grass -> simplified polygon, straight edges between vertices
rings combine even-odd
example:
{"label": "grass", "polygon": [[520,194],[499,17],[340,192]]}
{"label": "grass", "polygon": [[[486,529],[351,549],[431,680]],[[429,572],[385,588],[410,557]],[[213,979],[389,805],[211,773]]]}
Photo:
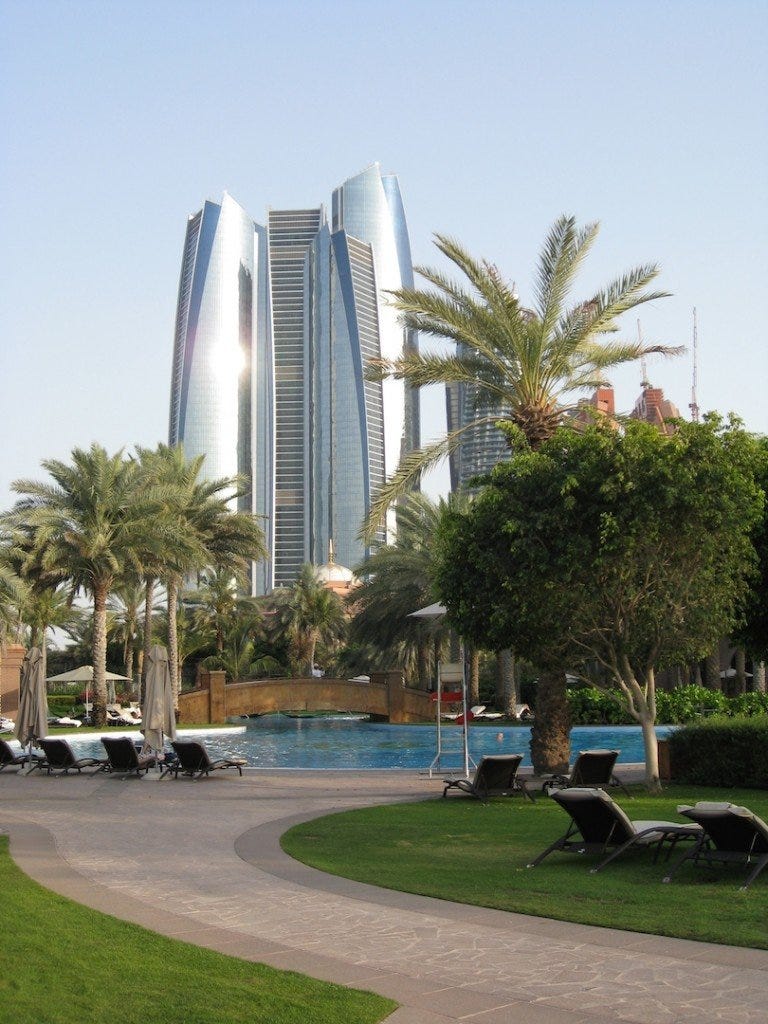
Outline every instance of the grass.
{"label": "grass", "polygon": [[[663,859],[654,866],[650,851],[630,851],[599,874],[591,875],[586,868],[599,860],[555,852],[536,869],[527,869],[526,864],[566,830],[569,818],[555,802],[540,797],[534,806],[518,797],[495,799],[486,806],[470,798],[452,798],[348,811],[296,826],[283,836],[282,845],[287,854],[324,871],[387,888],[543,917],[667,936],[768,949],[768,868],[745,893],[738,888],[747,870],[734,866],[712,869],[686,865],[671,884],[660,883],[666,868]],[[676,804],[703,800],[727,800],[748,806],[764,819],[768,819],[768,792],[749,790],[729,790],[671,786],[660,796],[650,796],[643,790],[618,800],[632,819],[683,820],[676,813]]]}
{"label": "grass", "polygon": [[0,837],[0,890],[6,926],[0,976],[0,1019],[26,1024],[96,1024],[118,1019],[122,1024],[143,1024],[147,1021],[161,1021],[165,1024],[337,1024],[341,1021],[359,1024],[378,1022],[394,1010],[397,1003],[373,994],[317,981],[292,972],[280,971],[173,940],[76,904],[45,889],[24,875],[9,858],[7,837]]}

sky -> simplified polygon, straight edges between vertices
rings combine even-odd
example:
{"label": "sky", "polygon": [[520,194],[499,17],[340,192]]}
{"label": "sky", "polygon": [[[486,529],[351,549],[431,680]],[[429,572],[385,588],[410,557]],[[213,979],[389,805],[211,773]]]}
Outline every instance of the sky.
{"label": "sky", "polygon": [[[128,4],[74,0],[0,0],[0,349],[0,510],[13,503],[12,480],[46,478],[40,462],[98,442],[110,451],[167,440],[172,340],[180,263],[187,216],[226,190],[262,224],[268,209],[329,204],[332,188],[374,161],[400,179],[415,263],[441,266],[431,240],[434,231],[456,236],[473,254],[491,260],[528,300],[537,255],[549,227],[563,212],[602,228],[572,296],[578,300],[637,263],[660,263],[659,287],[673,294],[624,319],[626,337],[636,338],[638,315],[644,340],[690,347],[682,358],[648,360],[648,376],[686,414],[691,397],[693,308],[698,318],[698,403],[702,410],[734,411],[755,432],[768,433],[768,355],[764,311],[768,269],[768,0],[610,0],[505,0],[389,0],[385,3],[134,0]],[[614,374],[618,409],[628,412],[640,390],[641,370],[633,365]],[[423,402],[423,438],[427,440],[444,428],[443,398],[432,392]],[[427,484],[434,495],[448,486],[444,469]]]}

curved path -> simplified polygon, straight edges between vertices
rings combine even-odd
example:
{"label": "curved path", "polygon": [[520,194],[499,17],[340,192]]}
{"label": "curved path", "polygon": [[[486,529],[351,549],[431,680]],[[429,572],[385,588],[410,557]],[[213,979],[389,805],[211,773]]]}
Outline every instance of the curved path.
{"label": "curved path", "polygon": [[22,777],[6,771],[0,775],[0,831],[10,832],[12,854],[22,869],[47,887],[90,906],[172,936],[245,958],[394,997],[401,1005],[388,1024],[448,1024],[459,1020],[480,1024],[764,1024],[768,1018],[768,953],[556,922],[397,893],[328,876],[294,862],[280,851],[279,835],[295,821],[346,808],[438,795],[440,781],[402,772],[341,773],[248,770],[244,779],[224,772],[200,782],[91,776]]}

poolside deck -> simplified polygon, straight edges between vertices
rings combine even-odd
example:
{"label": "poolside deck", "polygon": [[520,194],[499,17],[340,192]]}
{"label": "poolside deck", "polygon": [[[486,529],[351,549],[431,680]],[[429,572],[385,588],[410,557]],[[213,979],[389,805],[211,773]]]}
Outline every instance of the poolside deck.
{"label": "poolside deck", "polygon": [[768,952],[677,940],[545,920],[392,892],[329,876],[291,861],[279,848],[279,835],[294,822],[340,809],[440,795],[440,781],[408,772],[324,772],[248,771],[244,778],[219,776],[199,782],[105,777],[25,777],[5,772],[0,779],[0,831],[11,832],[11,854],[28,874],[50,888],[83,903],[166,934],[242,957],[391,996],[401,1003],[390,1024],[446,1024],[465,1019],[477,1024],[659,1024],[765,1024],[768,1001]]}

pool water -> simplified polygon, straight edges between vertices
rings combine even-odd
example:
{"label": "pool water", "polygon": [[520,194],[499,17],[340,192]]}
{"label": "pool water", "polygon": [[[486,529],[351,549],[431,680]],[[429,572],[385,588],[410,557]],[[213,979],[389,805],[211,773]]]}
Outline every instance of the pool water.
{"label": "pool water", "polygon": [[[436,753],[436,730],[434,725],[394,725],[339,718],[290,718],[281,714],[248,720],[246,730],[230,733],[195,733],[204,743],[212,756],[236,756],[246,758],[250,766],[261,768],[329,769],[428,769]],[[578,726],[571,730],[572,759],[579,750],[595,748],[619,749],[619,763],[643,762],[644,756],[641,729],[636,726]],[[485,754],[524,753],[523,765],[530,765],[530,726],[501,726],[497,727],[475,726],[469,728],[469,752],[475,763]],[[453,726],[442,729],[443,750],[438,770],[445,771],[462,765],[461,728]],[[80,756],[104,756],[104,750],[100,740],[92,735],[70,740]],[[671,726],[657,726],[658,738],[665,738]]]}

